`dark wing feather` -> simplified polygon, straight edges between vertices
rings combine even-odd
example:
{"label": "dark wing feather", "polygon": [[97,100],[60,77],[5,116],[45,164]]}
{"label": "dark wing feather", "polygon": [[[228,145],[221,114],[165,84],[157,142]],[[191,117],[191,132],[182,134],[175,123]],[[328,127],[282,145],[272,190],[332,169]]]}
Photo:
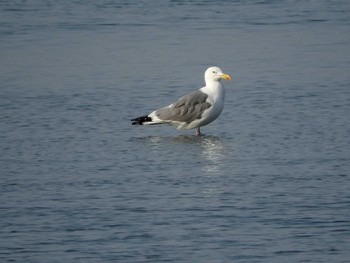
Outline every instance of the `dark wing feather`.
{"label": "dark wing feather", "polygon": [[176,121],[189,123],[196,119],[200,119],[204,111],[212,106],[211,104],[207,102],[208,95],[199,90],[187,95],[182,97],[177,101],[171,105],[160,109],[156,111],[156,116],[161,119],[165,121]]}

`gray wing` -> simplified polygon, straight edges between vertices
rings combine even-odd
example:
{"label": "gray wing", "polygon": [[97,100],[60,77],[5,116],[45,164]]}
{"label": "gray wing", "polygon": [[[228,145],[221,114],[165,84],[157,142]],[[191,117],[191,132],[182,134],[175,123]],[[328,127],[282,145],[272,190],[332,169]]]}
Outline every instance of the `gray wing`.
{"label": "gray wing", "polygon": [[208,95],[199,90],[187,95],[182,97],[177,101],[169,106],[160,109],[155,112],[157,117],[163,120],[168,121],[176,121],[189,123],[196,119],[200,119],[204,111],[212,106],[209,102],[207,102]]}

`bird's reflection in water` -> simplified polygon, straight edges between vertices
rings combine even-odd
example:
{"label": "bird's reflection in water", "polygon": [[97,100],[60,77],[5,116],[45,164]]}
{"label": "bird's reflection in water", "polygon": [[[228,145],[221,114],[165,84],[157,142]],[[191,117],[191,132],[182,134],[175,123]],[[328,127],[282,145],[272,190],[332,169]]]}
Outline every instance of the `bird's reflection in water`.
{"label": "bird's reflection in water", "polygon": [[224,141],[222,138],[218,137],[211,136],[207,136],[205,137],[204,137],[201,143],[202,149],[202,155],[205,159],[205,163],[203,167],[204,172],[209,175],[215,175],[220,174],[223,166],[224,153],[223,155],[224,147]]}
{"label": "bird's reflection in water", "polygon": [[200,153],[203,158],[203,164],[202,168],[204,172],[208,175],[215,175],[222,174],[222,170],[224,162],[224,147],[225,145],[224,140],[222,137],[202,135],[203,136],[194,136],[182,135],[175,137],[175,141],[189,143],[199,145]]}
{"label": "bird's reflection in water", "polygon": [[[225,162],[225,142],[224,138],[220,137],[203,135],[202,136],[186,135],[180,135],[175,137],[171,136],[151,136],[147,137],[139,138],[139,140],[143,140],[151,143],[152,145],[151,151],[163,152],[163,156],[171,155],[174,159],[174,152],[180,152],[183,157],[183,152],[190,151],[202,160],[200,162],[202,171],[207,175],[219,175],[223,173]],[[197,147],[185,148],[183,147],[192,145]],[[193,161],[194,156],[192,156],[190,160],[188,161]],[[164,161],[163,157],[161,161]]]}

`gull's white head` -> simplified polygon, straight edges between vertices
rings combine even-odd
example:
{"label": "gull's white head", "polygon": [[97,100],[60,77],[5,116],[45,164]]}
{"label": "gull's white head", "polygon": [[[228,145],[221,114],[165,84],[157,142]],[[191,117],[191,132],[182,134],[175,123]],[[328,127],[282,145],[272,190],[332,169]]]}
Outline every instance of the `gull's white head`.
{"label": "gull's white head", "polygon": [[204,74],[205,80],[206,82],[213,81],[220,81],[222,79],[230,80],[231,79],[230,75],[223,73],[221,69],[218,67],[209,67],[205,72],[205,76]]}

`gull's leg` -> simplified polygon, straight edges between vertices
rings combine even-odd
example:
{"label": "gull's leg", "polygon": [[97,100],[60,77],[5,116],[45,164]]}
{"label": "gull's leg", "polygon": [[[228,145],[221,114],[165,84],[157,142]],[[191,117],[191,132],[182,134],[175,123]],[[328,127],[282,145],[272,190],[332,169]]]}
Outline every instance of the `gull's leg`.
{"label": "gull's leg", "polygon": [[200,136],[201,134],[200,127],[198,127],[196,131],[196,136]]}

